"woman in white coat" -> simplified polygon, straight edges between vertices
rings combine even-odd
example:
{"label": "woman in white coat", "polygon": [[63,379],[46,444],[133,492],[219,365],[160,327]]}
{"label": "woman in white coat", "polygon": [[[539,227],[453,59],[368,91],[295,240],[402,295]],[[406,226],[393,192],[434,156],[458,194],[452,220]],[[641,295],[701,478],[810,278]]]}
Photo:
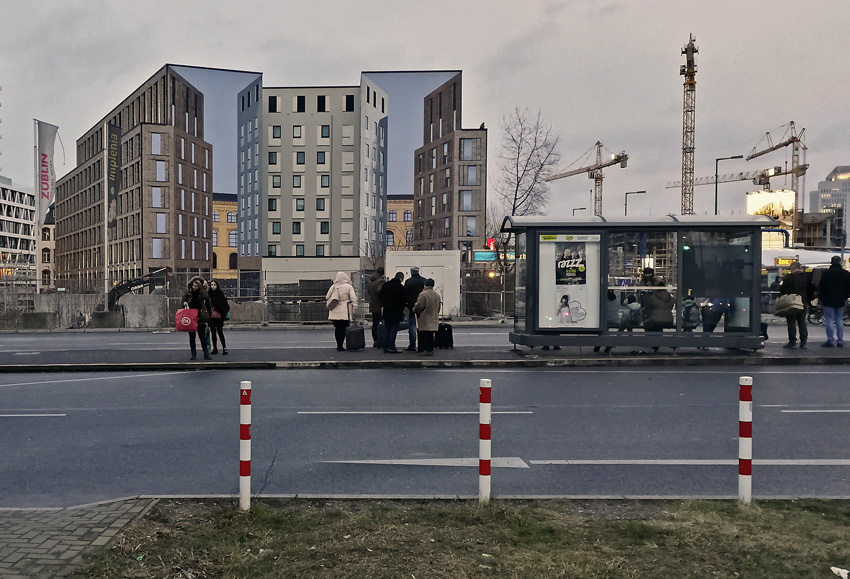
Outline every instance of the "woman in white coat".
{"label": "woman in white coat", "polygon": [[348,277],[344,272],[337,272],[334,283],[327,292],[326,299],[326,306],[329,312],[329,319],[333,323],[338,351],[345,351],[344,345],[346,330],[354,316],[356,309],[357,297]]}

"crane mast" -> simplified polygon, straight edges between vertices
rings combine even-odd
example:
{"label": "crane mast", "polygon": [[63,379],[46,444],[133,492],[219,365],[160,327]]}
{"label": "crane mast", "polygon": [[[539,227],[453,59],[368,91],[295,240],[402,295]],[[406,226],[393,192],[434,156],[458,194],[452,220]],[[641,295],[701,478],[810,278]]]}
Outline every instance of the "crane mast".
{"label": "crane mast", "polygon": [[695,39],[691,33],[689,42],[682,50],[682,54],[686,56],[686,63],[680,67],[680,75],[684,76],[683,125],[682,156],[682,186],[681,215],[693,215],[693,196],[695,133],[695,114],[696,82],[695,77],[697,70],[694,54],[698,53],[698,49],[695,45]]}

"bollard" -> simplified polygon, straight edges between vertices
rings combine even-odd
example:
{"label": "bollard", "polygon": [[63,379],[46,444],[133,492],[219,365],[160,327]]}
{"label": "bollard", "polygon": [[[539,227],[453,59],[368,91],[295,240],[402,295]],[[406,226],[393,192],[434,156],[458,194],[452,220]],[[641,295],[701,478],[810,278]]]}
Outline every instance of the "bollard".
{"label": "bollard", "polygon": [[489,503],[491,491],[491,379],[480,379],[479,428],[479,503],[484,504]]}
{"label": "bollard", "polygon": [[752,377],[744,376],[739,379],[739,466],[738,493],[739,501],[748,505],[752,499],[752,391],[753,381]]}
{"label": "bollard", "polygon": [[251,475],[251,437],[250,433],[251,419],[251,398],[252,382],[243,380],[240,384],[240,469],[239,496],[239,504],[241,510],[250,510]]}

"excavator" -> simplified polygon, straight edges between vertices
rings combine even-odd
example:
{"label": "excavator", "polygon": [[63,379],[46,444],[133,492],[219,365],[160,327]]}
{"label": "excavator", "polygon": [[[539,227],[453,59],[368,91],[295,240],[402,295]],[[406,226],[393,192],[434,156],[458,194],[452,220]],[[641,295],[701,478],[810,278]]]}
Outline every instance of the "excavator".
{"label": "excavator", "polygon": [[107,305],[108,311],[116,311],[118,308],[118,300],[124,295],[138,290],[147,287],[153,292],[157,286],[162,286],[161,282],[167,279],[167,273],[170,268],[161,268],[147,274],[134,278],[120,282],[113,286],[108,293],[107,300]]}

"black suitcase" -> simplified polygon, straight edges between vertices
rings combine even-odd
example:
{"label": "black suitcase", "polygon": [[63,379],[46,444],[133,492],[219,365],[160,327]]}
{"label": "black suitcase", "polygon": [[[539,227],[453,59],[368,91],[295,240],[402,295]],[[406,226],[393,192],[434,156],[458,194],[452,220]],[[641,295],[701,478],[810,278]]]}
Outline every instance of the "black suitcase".
{"label": "black suitcase", "polygon": [[439,323],[437,333],[436,331],[435,346],[436,348],[453,349],[453,333],[451,324],[447,323]]}
{"label": "black suitcase", "polygon": [[377,340],[376,345],[377,347],[386,348],[387,342],[387,325],[381,322],[377,326]]}
{"label": "black suitcase", "polygon": [[365,348],[365,335],[363,326],[359,325],[351,325],[346,328],[346,335],[345,339],[346,349],[349,351],[361,350]]}

